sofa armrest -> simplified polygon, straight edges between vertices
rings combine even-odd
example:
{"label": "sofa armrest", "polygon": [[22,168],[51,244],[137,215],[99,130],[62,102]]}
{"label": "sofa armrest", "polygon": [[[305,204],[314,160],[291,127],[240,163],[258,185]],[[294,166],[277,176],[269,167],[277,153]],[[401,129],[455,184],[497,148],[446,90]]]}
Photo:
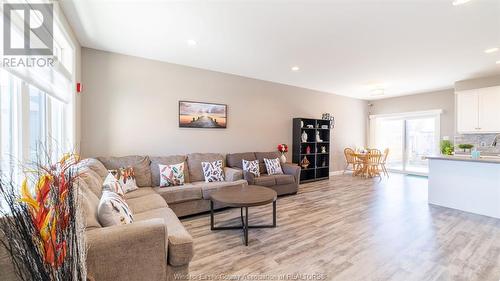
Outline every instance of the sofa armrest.
{"label": "sofa armrest", "polygon": [[224,167],[224,172],[225,180],[231,182],[231,181],[235,181],[243,179],[243,171],[240,169],[234,168]]}
{"label": "sofa armrest", "polygon": [[253,185],[254,183],[255,175],[252,173],[248,171],[243,171],[243,178],[247,181],[249,185]]}
{"label": "sofa armrest", "polygon": [[282,165],[282,169],[284,173],[285,174],[289,175],[293,175],[296,183],[299,183],[301,168],[297,164],[285,163],[283,164]]}
{"label": "sofa armrest", "polygon": [[165,280],[167,271],[167,230],[166,225],[163,219],[159,218],[136,222],[131,224],[114,226],[102,228],[93,229],[86,232],[86,241],[88,246],[87,255],[87,263],[88,273],[96,280]]}

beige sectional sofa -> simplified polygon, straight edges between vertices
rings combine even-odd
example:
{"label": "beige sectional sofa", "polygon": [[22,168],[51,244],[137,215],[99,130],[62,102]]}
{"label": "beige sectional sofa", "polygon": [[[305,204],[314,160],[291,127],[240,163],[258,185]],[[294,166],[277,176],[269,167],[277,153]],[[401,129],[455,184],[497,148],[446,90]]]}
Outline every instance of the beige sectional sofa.
{"label": "beige sectional sofa", "polygon": [[[193,256],[193,240],[177,217],[203,212],[209,210],[209,199],[212,192],[222,187],[247,185],[240,171],[224,167],[226,182],[215,182],[205,183],[200,162],[207,161],[224,160],[223,155],[210,153],[202,154],[196,153],[185,156],[181,155],[160,157],[137,156],[115,157],[97,157],[97,159],[84,159],[81,164],[82,175],[79,183],[83,192],[82,202],[86,223],[87,242],[89,246],[87,259],[88,273],[97,280],[176,280],[180,276],[187,275],[189,263]],[[108,170],[126,166],[133,166],[139,189],[125,194],[125,198],[134,216],[133,224],[108,227],[102,227],[97,217],[97,210],[103,182]],[[175,164],[185,162],[185,182],[184,186],[159,188],[159,171],[158,164]]]}

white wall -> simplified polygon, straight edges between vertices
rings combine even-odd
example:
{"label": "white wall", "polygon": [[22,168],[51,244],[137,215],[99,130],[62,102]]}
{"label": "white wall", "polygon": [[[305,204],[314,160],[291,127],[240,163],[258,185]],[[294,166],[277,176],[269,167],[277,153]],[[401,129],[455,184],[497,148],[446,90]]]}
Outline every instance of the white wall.
{"label": "white wall", "polygon": [[[347,146],[365,146],[367,111],[365,101],[269,82],[118,54],[82,48],[82,71],[84,90],[82,96],[82,117],[81,152],[83,156],[127,155],[132,154],[160,155],[181,154],[193,152],[222,152],[269,151],[274,149],[278,143],[292,143],[292,118],[298,117],[320,118],[323,112],[332,112],[336,119],[336,127],[333,131],[331,138],[333,142],[331,171],[342,169],[344,164],[342,150]],[[228,129],[190,129],[178,127],[178,100],[187,100],[228,104]]]}

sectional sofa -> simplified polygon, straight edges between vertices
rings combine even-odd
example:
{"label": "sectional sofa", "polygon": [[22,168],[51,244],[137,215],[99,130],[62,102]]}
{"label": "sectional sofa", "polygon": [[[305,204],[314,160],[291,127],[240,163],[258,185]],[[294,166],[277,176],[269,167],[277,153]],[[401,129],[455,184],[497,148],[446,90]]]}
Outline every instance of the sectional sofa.
{"label": "sectional sofa", "polygon": [[[220,188],[249,185],[248,183],[267,186],[274,189],[280,194],[296,193],[300,176],[300,168],[295,165],[283,165],[284,175],[266,176],[263,158],[275,158],[280,155],[276,153],[257,153],[228,154],[226,162],[223,155],[214,153],[196,153],[185,155],[163,156],[156,157],[152,156],[101,157],[84,159],[79,165],[80,176],[75,184],[81,189],[80,199],[86,227],[85,231],[88,246],[87,259],[88,274],[96,280],[177,280],[187,277],[189,264],[194,254],[192,238],[177,218],[209,211],[210,205],[210,194]],[[102,227],[98,220],[97,211],[102,189],[102,184],[110,169],[115,169],[127,166],[133,166],[139,189],[125,194],[125,199],[135,217],[132,224]],[[159,188],[160,175],[158,164],[176,164],[185,162],[185,182],[184,186]],[[230,165],[224,165],[225,182],[205,182],[200,162],[210,162],[220,160]],[[252,160],[259,159],[262,176],[257,178],[242,172],[241,159]],[[6,267],[6,255],[0,250],[0,267],[12,269],[11,265]],[[13,272],[0,272],[0,280],[12,280]],[[225,206],[215,205],[216,209]]]}

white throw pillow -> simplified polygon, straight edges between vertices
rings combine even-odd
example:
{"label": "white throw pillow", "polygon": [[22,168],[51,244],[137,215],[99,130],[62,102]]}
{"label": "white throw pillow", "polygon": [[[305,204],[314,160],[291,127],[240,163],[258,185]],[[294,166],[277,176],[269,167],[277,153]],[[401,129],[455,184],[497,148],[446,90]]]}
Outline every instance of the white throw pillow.
{"label": "white throw pillow", "polygon": [[165,165],[159,164],[160,178],[160,187],[179,186],[184,184],[184,163],[178,163],[180,164],[169,165]]}
{"label": "white throw pillow", "polygon": [[257,177],[261,176],[260,175],[259,165],[259,161],[257,160],[250,161],[243,159],[242,162],[242,166],[243,170],[249,172],[253,174]]}
{"label": "white throw pillow", "polygon": [[223,166],[222,167],[223,163],[221,159],[213,162],[201,162],[202,168],[204,174],[205,182],[215,182],[224,181]]}
{"label": "white throw pillow", "polygon": [[110,170],[109,172],[113,174],[120,184],[124,193],[127,193],[138,189],[138,187],[136,183],[135,174],[133,167],[123,167],[116,170]]}
{"label": "white throw pillow", "polygon": [[264,158],[264,160],[267,172],[269,175],[282,174],[283,174],[282,168],[281,167],[279,158],[273,159],[268,159]]}
{"label": "white throw pillow", "polygon": [[101,197],[98,207],[98,218],[101,225],[105,226],[110,226],[124,224],[129,224],[133,222],[133,216],[131,211],[128,205],[123,198],[116,193],[108,190],[104,190]]}
{"label": "white throw pillow", "polygon": [[109,172],[103,183],[103,192],[106,191],[110,191],[122,196],[124,195],[124,192],[120,183],[113,174],[112,172]]}

